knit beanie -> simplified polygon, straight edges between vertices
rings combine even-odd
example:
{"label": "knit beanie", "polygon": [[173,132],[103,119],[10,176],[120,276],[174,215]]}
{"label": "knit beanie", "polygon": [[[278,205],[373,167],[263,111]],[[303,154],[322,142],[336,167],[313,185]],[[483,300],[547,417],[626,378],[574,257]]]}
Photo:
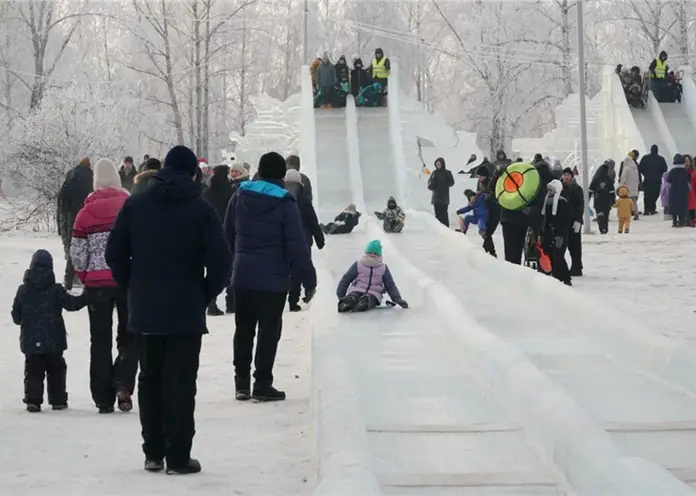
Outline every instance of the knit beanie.
{"label": "knit beanie", "polygon": [[286,172],[284,180],[285,180],[285,183],[302,183],[302,177],[299,171],[298,171],[294,169],[288,169]]}
{"label": "knit beanie", "polygon": [[96,164],[94,168],[93,183],[93,187],[95,191],[108,188],[121,188],[121,180],[117,168],[111,160],[102,157]]}
{"label": "knit beanie", "polygon": [[560,196],[563,189],[562,183],[558,180],[554,180],[549,183],[547,187],[550,193],[553,193],[552,206],[552,214],[554,217],[557,213],[557,209]]}
{"label": "knit beanie", "polygon": [[165,158],[164,167],[167,168],[185,173],[193,177],[196,173],[198,168],[198,159],[192,150],[182,145],[178,145],[171,149],[167,154]]}
{"label": "knit beanie", "polygon": [[286,163],[284,158],[279,154],[275,152],[270,152],[265,154],[260,158],[258,172],[259,179],[283,180],[286,173]]}
{"label": "knit beanie", "polygon": [[674,157],[673,162],[674,165],[683,165],[685,164],[685,160],[684,156],[680,154],[676,154]]}
{"label": "knit beanie", "polygon": [[294,169],[298,171],[300,171],[300,160],[299,156],[295,155],[289,155],[286,159],[286,167],[289,169]]}
{"label": "knit beanie", "polygon": [[236,162],[231,166],[230,171],[231,172],[236,172],[240,174],[245,174],[247,171],[243,163]]}
{"label": "knit beanie", "polygon": [[382,245],[380,241],[378,240],[372,240],[366,245],[365,252],[366,254],[370,254],[380,256],[382,256]]}
{"label": "knit beanie", "polygon": [[476,173],[478,177],[482,177],[486,178],[490,176],[490,172],[487,167],[483,166],[482,166],[477,169]]}
{"label": "knit beanie", "polygon": [[150,158],[146,161],[145,165],[144,170],[149,171],[155,170],[160,170],[162,166],[160,161],[156,158]]}
{"label": "knit beanie", "polygon": [[46,250],[40,249],[35,252],[32,257],[30,264],[30,268],[39,267],[45,267],[53,270],[53,259],[50,253]]}
{"label": "knit beanie", "polygon": [[563,170],[562,174],[571,174],[569,175],[574,176],[574,172],[571,168],[567,167],[564,169]]}

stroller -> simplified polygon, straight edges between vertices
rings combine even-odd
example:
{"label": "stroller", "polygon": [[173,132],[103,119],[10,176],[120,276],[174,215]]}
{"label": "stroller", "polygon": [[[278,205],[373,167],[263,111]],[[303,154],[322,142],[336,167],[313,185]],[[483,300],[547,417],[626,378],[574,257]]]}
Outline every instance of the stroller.
{"label": "stroller", "polygon": [[550,258],[545,252],[542,247],[543,231],[543,227],[540,232],[536,232],[532,227],[529,227],[525,236],[524,255],[524,265],[534,270],[546,274],[550,274],[552,270],[552,266]]}

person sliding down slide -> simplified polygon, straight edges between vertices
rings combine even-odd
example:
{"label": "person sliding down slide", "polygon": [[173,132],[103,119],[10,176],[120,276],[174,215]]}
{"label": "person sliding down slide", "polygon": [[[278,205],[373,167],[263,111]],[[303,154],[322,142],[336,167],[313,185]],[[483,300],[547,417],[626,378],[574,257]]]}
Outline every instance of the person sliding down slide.
{"label": "person sliding down slide", "polygon": [[362,312],[375,308],[381,304],[383,293],[388,293],[393,302],[403,308],[408,308],[407,302],[403,300],[389,269],[382,259],[382,246],[379,240],[373,240],[367,244],[364,255],[357,262],[353,263],[342,277],[337,287],[338,313],[351,312]]}
{"label": "person sliding down slide", "polygon": [[400,233],[403,229],[405,222],[405,213],[402,208],[398,206],[396,201],[393,197],[389,197],[387,204],[387,208],[382,212],[373,212],[378,219],[383,221],[383,230],[388,233]]}
{"label": "person sliding down slide", "polygon": [[[485,239],[486,235],[486,225],[488,221],[488,209],[486,205],[486,194],[482,192],[478,194],[468,188],[464,193],[470,204],[456,211],[458,217],[459,227],[458,231],[466,234],[470,224],[474,224],[478,226],[480,235]],[[471,212],[470,215],[463,215]]]}
{"label": "person sliding down slide", "polygon": [[351,233],[354,228],[358,225],[361,213],[357,211],[354,204],[349,204],[342,212],[335,217],[334,221],[327,224],[320,224],[320,228],[324,234],[346,234]]}

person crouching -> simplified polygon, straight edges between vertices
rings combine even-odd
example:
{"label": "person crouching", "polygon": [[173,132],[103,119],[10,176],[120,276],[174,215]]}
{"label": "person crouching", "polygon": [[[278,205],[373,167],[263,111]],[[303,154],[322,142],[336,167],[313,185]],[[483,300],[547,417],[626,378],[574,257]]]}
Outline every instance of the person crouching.
{"label": "person crouching", "polygon": [[388,293],[392,301],[403,308],[408,308],[407,302],[402,298],[391,273],[387,265],[383,262],[382,253],[382,246],[379,240],[373,240],[367,244],[364,255],[357,261],[353,263],[342,277],[337,287],[338,309],[339,313],[350,312],[363,312],[381,305],[383,293]]}
{"label": "person crouching", "polygon": [[383,228],[386,233],[400,233],[403,229],[405,222],[405,213],[402,208],[398,206],[394,197],[389,197],[387,204],[387,209],[381,212],[373,212],[378,219],[383,221]]}
{"label": "person crouching", "polygon": [[488,210],[486,204],[486,194],[482,192],[478,194],[468,188],[464,193],[469,203],[470,204],[458,210],[457,211],[459,227],[459,232],[466,234],[470,224],[478,225],[479,233],[485,240],[486,236],[486,227],[488,220]]}

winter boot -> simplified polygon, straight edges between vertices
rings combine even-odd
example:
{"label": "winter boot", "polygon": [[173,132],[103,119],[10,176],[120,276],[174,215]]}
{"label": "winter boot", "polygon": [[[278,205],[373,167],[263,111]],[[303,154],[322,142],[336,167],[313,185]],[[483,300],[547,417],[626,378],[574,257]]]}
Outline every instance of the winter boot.
{"label": "winter boot", "polygon": [[570,272],[571,277],[581,277],[583,276],[583,272],[582,269],[572,268],[571,267]]}
{"label": "winter boot", "polygon": [[130,412],[133,408],[133,403],[132,398],[129,392],[125,390],[121,390],[117,392],[117,401],[118,409],[123,412]]}
{"label": "winter boot", "polygon": [[26,410],[27,412],[36,413],[41,412],[41,405],[31,403],[27,403],[29,404],[26,404]]}
{"label": "winter boot", "polygon": [[273,387],[271,383],[263,383],[255,382],[253,390],[252,397],[255,401],[262,402],[284,401],[286,398],[286,392],[280,391]]}
{"label": "winter boot", "polygon": [[235,377],[236,400],[241,401],[246,401],[251,399],[251,382],[249,377],[241,378],[243,377]]}
{"label": "winter boot", "polygon": [[201,472],[202,468],[200,463],[196,460],[191,458],[185,466],[178,468],[167,466],[166,473],[168,475],[184,475],[195,474]]}
{"label": "winter boot", "polygon": [[353,296],[349,295],[340,299],[338,303],[338,312],[341,313],[349,312],[353,310],[358,300]]}
{"label": "winter boot", "polygon": [[208,316],[221,316],[226,314],[219,308],[215,302],[213,302],[208,306],[207,313]]}
{"label": "winter boot", "polygon": [[67,410],[68,408],[68,404],[66,403],[62,404],[56,404],[52,405],[52,410],[57,411]]}
{"label": "winter boot", "polygon": [[101,414],[109,414],[114,412],[115,410],[113,406],[109,405],[101,405],[103,406],[98,406],[98,413]]}
{"label": "winter boot", "polygon": [[292,312],[299,312],[302,310],[301,306],[297,303],[290,303],[289,306],[289,311]]}
{"label": "winter boot", "polygon": [[144,470],[150,472],[160,472],[160,471],[164,470],[164,462],[161,460],[152,460],[146,459],[144,463]]}

